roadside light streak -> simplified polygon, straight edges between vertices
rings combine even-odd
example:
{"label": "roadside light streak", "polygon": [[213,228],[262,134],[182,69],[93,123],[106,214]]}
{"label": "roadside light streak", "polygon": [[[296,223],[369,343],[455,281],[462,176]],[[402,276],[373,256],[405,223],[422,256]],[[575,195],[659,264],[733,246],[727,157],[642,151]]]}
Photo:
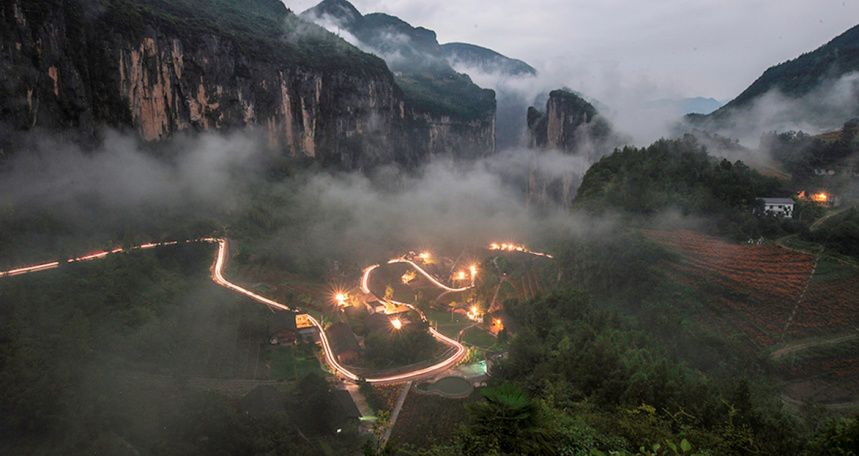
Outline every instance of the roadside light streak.
{"label": "roadside light streak", "polygon": [[14,269],[8,271],[0,272],[0,277],[4,277],[8,276],[10,277],[29,273],[43,271],[53,269],[59,267],[60,262],[52,262],[43,264],[36,265]]}
{"label": "roadside light streak", "polygon": [[368,285],[369,281],[369,276],[371,272],[380,266],[379,264],[368,266],[368,267],[364,269],[361,282],[361,290],[366,294],[371,294],[371,292]]}
{"label": "roadside light streak", "polygon": [[[129,248],[128,251],[152,249],[157,247],[177,245],[181,242],[186,244],[195,243],[218,243],[218,251],[212,269],[211,277],[214,283],[272,308],[287,311],[298,311],[278,302],[241,287],[227,280],[222,273],[227,262],[228,244],[227,239],[211,238],[201,238],[182,241],[171,241],[155,243],[148,243]],[[463,345],[430,327],[430,332],[434,338],[447,345],[455,348],[455,352],[449,357],[433,365],[420,369],[391,376],[365,379],[369,383],[390,383],[406,381],[444,370],[458,363],[465,355],[466,349]],[[312,325],[318,329],[323,350],[325,363],[340,375],[354,381],[359,380],[359,376],[339,364],[321,323],[309,314],[308,319]],[[47,263],[19,268],[0,272],[0,278],[13,276],[59,268],[61,260]],[[67,263],[71,263],[101,259],[113,254],[125,252],[124,248],[116,248],[109,251],[98,252],[61,261]],[[368,285],[370,273],[381,265],[373,265],[364,270],[361,287],[365,293],[371,294]],[[437,285],[449,291],[461,291],[466,289],[452,289],[440,283],[426,272],[409,261],[394,260],[390,262],[408,262]],[[426,321],[426,316],[411,304],[394,302],[394,304],[406,306],[418,312],[422,320]]]}
{"label": "roadside light streak", "polygon": [[[438,281],[438,280],[415,263],[407,259],[401,258],[396,258],[388,261],[388,264],[405,263],[410,265],[423,275],[435,285],[447,291],[454,292],[459,292],[468,290],[472,286],[457,288],[452,288]],[[367,275],[366,270],[365,272],[365,278]],[[362,290],[364,285],[362,282]]]}
{"label": "roadside light streak", "polygon": [[540,252],[532,251],[528,249],[523,245],[512,243],[498,243],[492,242],[488,247],[489,250],[495,250],[526,253],[531,255],[540,256],[552,259],[554,258],[551,254]]}

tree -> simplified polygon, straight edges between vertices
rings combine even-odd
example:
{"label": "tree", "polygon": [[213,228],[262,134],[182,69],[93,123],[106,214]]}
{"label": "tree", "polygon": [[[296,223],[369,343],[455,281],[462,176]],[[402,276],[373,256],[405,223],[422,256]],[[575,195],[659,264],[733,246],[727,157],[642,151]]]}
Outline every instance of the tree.
{"label": "tree", "polygon": [[504,454],[526,455],[531,454],[555,454],[557,449],[548,430],[541,421],[539,406],[522,390],[509,382],[496,387],[489,387],[480,391],[483,400],[467,406],[470,414],[469,433],[475,439],[466,439],[464,442],[466,454],[479,454],[480,448],[497,448]]}

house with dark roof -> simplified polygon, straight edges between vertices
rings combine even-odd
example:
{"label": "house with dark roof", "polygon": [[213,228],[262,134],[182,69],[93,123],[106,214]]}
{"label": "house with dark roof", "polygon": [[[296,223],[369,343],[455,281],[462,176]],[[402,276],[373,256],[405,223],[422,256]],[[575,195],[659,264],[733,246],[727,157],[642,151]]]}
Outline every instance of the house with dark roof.
{"label": "house with dark roof", "polygon": [[347,324],[340,322],[334,324],[327,328],[325,332],[333,350],[339,362],[348,364],[357,360],[359,356],[359,346],[355,335]]}

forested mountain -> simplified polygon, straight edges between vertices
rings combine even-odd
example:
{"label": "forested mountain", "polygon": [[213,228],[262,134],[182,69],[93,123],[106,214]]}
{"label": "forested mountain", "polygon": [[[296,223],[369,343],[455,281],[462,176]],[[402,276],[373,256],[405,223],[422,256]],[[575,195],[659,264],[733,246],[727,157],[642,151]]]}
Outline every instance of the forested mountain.
{"label": "forested mountain", "polygon": [[476,68],[485,73],[497,73],[509,76],[537,76],[537,70],[522,60],[511,58],[490,49],[467,43],[448,43],[441,46],[443,54],[448,61],[455,67],[459,66]]}
{"label": "forested mountain", "polygon": [[[796,58],[771,67],[765,72],[737,97],[709,115],[690,115],[686,118],[696,124],[719,123],[729,122],[731,117],[751,108],[767,94],[776,92],[788,99],[799,99],[820,90],[846,76],[859,70],[859,26],[855,26],[813,51],[804,54]],[[859,100],[850,107],[859,107]],[[798,113],[811,115],[816,113],[810,112]],[[841,122],[848,119],[842,117]],[[852,91],[855,95],[855,86]]]}
{"label": "forested mountain", "polygon": [[404,91],[407,100],[427,112],[444,113],[450,112],[466,121],[487,121],[494,116],[495,105],[493,92],[479,87],[466,75],[455,72],[443,56],[442,49],[436,38],[435,32],[422,27],[415,27],[394,16],[381,13],[362,14],[350,3],[344,0],[326,0],[300,14],[304,18],[324,24],[332,22],[358,40],[354,44],[385,59],[397,78],[397,82]]}
{"label": "forested mountain", "polygon": [[363,52],[320,27],[302,21],[279,1],[193,0],[36,0],[4,2],[0,15],[0,67],[4,75],[0,90],[3,135],[0,149],[10,148],[16,133],[38,129],[72,131],[84,138],[96,138],[102,126],[133,130],[145,140],[156,141],[184,131],[226,130],[251,127],[264,131],[270,147],[293,157],[304,157],[350,169],[388,162],[414,164],[431,154],[485,154],[493,151],[494,96],[463,80],[438,81],[437,89],[460,102],[427,104],[402,82],[397,83],[383,60]]}

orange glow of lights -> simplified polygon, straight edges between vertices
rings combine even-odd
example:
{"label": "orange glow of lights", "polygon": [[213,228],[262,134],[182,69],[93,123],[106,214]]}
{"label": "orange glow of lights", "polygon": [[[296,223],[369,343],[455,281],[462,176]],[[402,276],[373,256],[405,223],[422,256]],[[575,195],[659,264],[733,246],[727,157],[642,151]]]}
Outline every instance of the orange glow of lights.
{"label": "orange glow of lights", "polygon": [[463,271],[459,271],[456,275],[456,279],[461,281],[466,279],[466,273]]}
{"label": "orange glow of lights", "polygon": [[551,255],[546,253],[532,251],[526,248],[524,245],[512,243],[496,243],[494,242],[489,244],[488,249],[495,251],[520,252],[530,254],[532,255],[545,257],[550,259],[555,258]]}
{"label": "orange glow of lights", "polygon": [[344,306],[348,298],[347,294],[340,292],[342,293],[336,293],[335,296],[335,300],[339,305]]}
{"label": "orange glow of lights", "polygon": [[423,251],[418,255],[420,259],[424,260],[425,261],[430,260],[432,257],[431,253],[427,251]]}
{"label": "orange glow of lights", "polygon": [[804,191],[800,191],[802,192],[797,193],[796,198],[803,200],[809,200],[821,204],[828,204],[831,200],[831,195],[826,192],[820,192],[809,194]]}
{"label": "orange glow of lights", "polygon": [[396,330],[400,330],[402,327],[402,321],[398,318],[394,318],[390,320],[392,327]]}

